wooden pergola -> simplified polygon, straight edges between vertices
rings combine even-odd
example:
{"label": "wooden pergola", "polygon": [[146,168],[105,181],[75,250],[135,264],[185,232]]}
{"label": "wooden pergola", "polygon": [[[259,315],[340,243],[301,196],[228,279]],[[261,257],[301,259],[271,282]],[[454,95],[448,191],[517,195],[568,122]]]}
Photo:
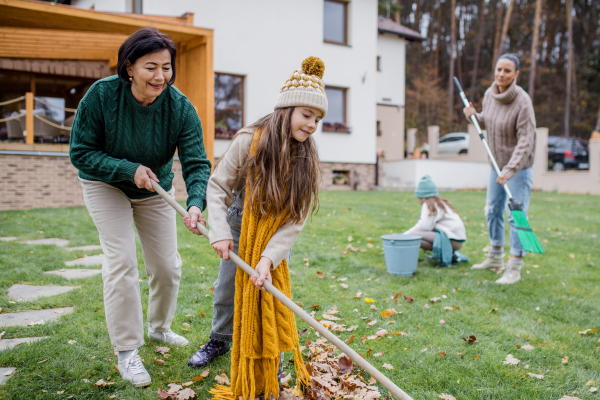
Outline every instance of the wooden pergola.
{"label": "wooden pergola", "polygon": [[[140,28],[150,25],[169,35],[177,46],[177,76],[175,84],[190,100],[195,107],[202,121],[205,146],[208,158],[213,161],[214,125],[214,81],[213,58],[213,30],[198,28],[191,25],[193,16],[188,15],[181,18],[152,16],[132,14],[117,14],[100,12],[44,2],[27,0],[1,0],[0,5],[0,58],[38,59],[55,60],[83,60],[108,61],[111,68],[116,67],[118,50],[125,38]],[[33,143],[33,115],[29,112],[26,120],[27,130],[27,143]],[[29,95],[27,99],[33,110],[33,95]]]}

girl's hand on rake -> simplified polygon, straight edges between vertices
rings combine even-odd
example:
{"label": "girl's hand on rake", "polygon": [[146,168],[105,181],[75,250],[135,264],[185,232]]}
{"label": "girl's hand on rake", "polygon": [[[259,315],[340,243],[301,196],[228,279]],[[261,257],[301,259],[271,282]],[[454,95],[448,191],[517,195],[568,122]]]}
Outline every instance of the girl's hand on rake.
{"label": "girl's hand on rake", "polygon": [[251,276],[251,280],[257,288],[263,290],[261,291],[266,292],[266,290],[263,286],[265,280],[266,280],[272,283],[271,270],[272,262],[269,258],[265,257],[261,257],[260,262],[256,265],[255,269],[259,276]]}
{"label": "girl's hand on rake", "polygon": [[188,210],[189,218],[185,217],[183,219],[186,226],[189,231],[197,235],[202,235],[197,228],[197,224],[199,223],[204,226],[206,226],[206,223],[203,217],[201,210],[196,206],[191,206]]}
{"label": "girl's hand on rake", "polygon": [[497,178],[496,183],[501,184],[499,185],[504,186],[508,179],[502,174],[499,174]]}
{"label": "girl's hand on rake", "polygon": [[219,256],[221,258],[225,260],[229,260],[229,251],[233,251],[234,249],[234,245],[233,240],[229,239],[224,239],[226,240],[221,240],[213,243],[212,245],[214,249]]}

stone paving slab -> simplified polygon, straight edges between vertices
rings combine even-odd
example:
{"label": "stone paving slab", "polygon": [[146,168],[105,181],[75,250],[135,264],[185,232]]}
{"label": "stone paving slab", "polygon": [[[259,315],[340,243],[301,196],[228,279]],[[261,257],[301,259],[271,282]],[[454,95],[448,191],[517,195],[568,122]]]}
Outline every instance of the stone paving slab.
{"label": "stone paving slab", "polygon": [[63,277],[69,280],[85,278],[97,275],[102,273],[101,269],[59,269],[61,270],[48,271],[44,273],[49,274],[55,274]]}
{"label": "stone paving slab", "polygon": [[13,367],[9,368],[0,368],[0,385],[4,385],[9,378],[13,375],[16,370],[16,368],[11,368]]}
{"label": "stone paving slab", "polygon": [[17,239],[17,237],[0,237],[0,241],[13,241]]}
{"label": "stone paving slab", "polygon": [[69,240],[62,239],[56,238],[45,238],[43,239],[29,240],[21,242],[21,243],[33,245],[54,245],[62,247],[66,246],[69,242]]}
{"label": "stone paving slab", "polygon": [[29,311],[12,313],[0,314],[0,326],[27,326],[30,324],[40,324],[40,322],[46,323],[58,319],[61,315],[68,314],[73,312],[73,307],[66,307],[64,308],[57,308],[41,310]]}
{"label": "stone paving slab", "polygon": [[105,255],[101,254],[99,255],[87,256],[85,257],[63,263],[67,266],[74,266],[76,265],[85,266],[102,265],[104,261],[104,256]]}
{"label": "stone paving slab", "polygon": [[46,338],[48,337],[31,337],[29,338],[22,338],[8,339],[4,339],[0,340],[0,351],[8,350],[17,346],[24,343],[30,343],[38,341]]}
{"label": "stone paving slab", "polygon": [[22,301],[30,301],[38,298],[56,295],[68,292],[75,289],[80,288],[80,286],[40,286],[17,284],[15,284],[8,289],[8,297]]}
{"label": "stone paving slab", "polygon": [[65,250],[70,251],[81,251],[98,250],[102,248],[100,245],[85,245],[87,246],[73,247],[69,247],[65,248]]}

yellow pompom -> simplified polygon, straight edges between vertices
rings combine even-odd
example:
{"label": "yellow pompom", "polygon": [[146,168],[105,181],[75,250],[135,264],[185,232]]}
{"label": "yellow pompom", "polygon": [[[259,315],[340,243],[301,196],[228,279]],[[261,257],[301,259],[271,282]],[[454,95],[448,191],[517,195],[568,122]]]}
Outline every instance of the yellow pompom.
{"label": "yellow pompom", "polygon": [[302,62],[301,67],[304,73],[310,75],[315,75],[319,77],[319,78],[323,78],[325,67],[324,62],[320,58],[311,56],[307,58]]}

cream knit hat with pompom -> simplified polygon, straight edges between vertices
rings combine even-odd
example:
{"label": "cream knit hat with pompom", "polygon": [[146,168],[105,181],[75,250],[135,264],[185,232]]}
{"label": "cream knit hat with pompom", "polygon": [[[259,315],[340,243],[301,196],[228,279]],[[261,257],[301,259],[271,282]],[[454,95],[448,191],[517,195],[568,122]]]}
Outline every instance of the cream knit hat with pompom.
{"label": "cream knit hat with pompom", "polygon": [[289,77],[281,89],[276,102],[274,109],[296,106],[307,106],[315,108],[323,112],[323,118],[327,112],[328,103],[325,91],[325,86],[322,79],[324,74],[325,66],[322,60],[316,57],[308,57],[302,62],[301,69],[294,71]]}

